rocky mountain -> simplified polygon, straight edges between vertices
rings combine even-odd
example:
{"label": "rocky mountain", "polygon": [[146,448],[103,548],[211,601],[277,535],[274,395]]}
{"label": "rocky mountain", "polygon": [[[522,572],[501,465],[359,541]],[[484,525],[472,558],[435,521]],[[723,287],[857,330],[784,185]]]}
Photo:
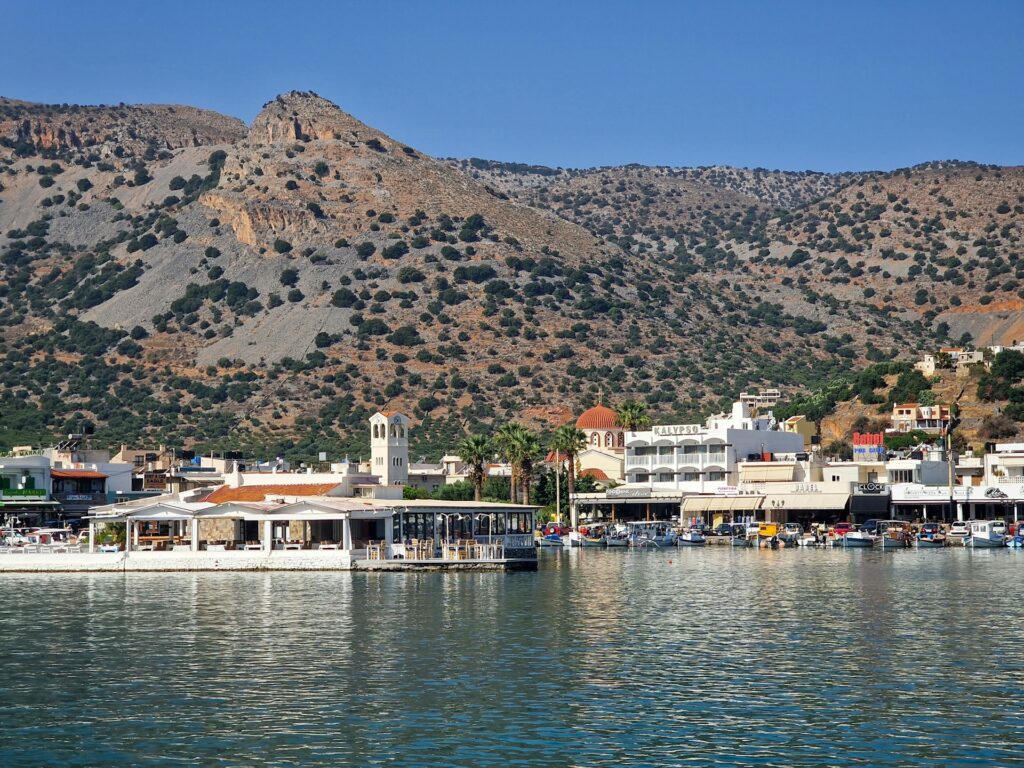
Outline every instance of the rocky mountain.
{"label": "rocky mountain", "polygon": [[768,384],[796,392],[870,360],[902,357],[956,334],[1014,334],[1021,207],[1021,169],[951,164],[890,173],[835,175],[721,168],[687,169],[628,167],[572,171],[496,162],[437,160],[362,123],[313,93],[291,92],[269,102],[248,128],[232,118],[179,106],[69,107],[0,100],[0,355],[4,360],[0,446],[93,425],[99,441],[158,441],[199,446],[235,444],[298,456],[363,449],[366,415],[386,403],[414,414],[421,451],[432,455],[467,427],[515,416],[548,427],[593,400],[640,396],[662,418],[689,418],[744,388]]}

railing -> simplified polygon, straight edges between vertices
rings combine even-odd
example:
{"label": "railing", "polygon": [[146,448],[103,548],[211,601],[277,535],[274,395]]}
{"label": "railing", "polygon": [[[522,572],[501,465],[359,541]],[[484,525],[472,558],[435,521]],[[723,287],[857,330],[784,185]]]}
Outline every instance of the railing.
{"label": "railing", "polygon": [[1005,476],[996,478],[998,484],[1024,484],[1024,475],[1014,475],[1010,476]]}
{"label": "railing", "polygon": [[534,542],[533,534],[507,534],[503,537],[504,541],[505,549],[529,548],[533,546]]}

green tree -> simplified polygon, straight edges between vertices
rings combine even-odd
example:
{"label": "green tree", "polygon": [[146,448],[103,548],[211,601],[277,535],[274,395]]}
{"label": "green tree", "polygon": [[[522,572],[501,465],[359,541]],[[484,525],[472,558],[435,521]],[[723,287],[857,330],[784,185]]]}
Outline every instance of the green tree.
{"label": "green tree", "polygon": [[571,519],[574,526],[576,522],[575,507],[573,501],[576,482],[575,466],[577,457],[587,446],[586,434],[572,423],[559,427],[553,435],[550,448],[558,454],[559,460],[555,471],[561,471],[562,460],[567,461],[566,477]]}
{"label": "green tree", "polygon": [[493,450],[490,439],[483,435],[468,435],[457,445],[457,453],[462,461],[468,466],[470,478],[474,487],[474,501],[481,501],[483,485],[486,474],[486,465],[492,454]]}
{"label": "green tree", "polygon": [[647,404],[641,401],[630,400],[626,400],[615,407],[615,422],[617,426],[629,431],[637,431],[650,426],[651,420],[647,413]]}

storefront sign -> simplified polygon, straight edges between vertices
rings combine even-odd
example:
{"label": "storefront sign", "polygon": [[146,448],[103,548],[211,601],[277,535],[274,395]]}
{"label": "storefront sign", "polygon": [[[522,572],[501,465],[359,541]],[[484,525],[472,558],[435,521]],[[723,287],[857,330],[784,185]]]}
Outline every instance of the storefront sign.
{"label": "storefront sign", "polygon": [[883,494],[887,492],[887,487],[884,483],[870,482],[865,483],[858,483],[856,487],[858,494]]}
{"label": "storefront sign", "polygon": [[0,490],[0,497],[16,498],[35,497],[37,498],[44,497],[48,494],[45,489],[26,489],[7,488]]}
{"label": "storefront sign", "polygon": [[662,425],[652,427],[654,436],[667,436],[690,435],[701,433],[704,429],[700,424],[691,424],[689,425]]}
{"label": "storefront sign", "polygon": [[606,491],[606,498],[644,498],[649,497],[650,491],[646,489],[634,488],[630,489],[626,488],[613,488]]}

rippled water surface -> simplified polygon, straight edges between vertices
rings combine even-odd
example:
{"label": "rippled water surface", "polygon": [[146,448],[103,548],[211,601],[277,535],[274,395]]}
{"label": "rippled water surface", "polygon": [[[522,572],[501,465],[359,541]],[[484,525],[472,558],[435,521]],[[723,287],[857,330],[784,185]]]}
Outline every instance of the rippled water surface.
{"label": "rippled water surface", "polygon": [[1,765],[238,765],[556,766],[1012,764],[1024,762],[1024,621],[1024,553],[956,550],[888,553],[836,551],[742,551],[718,548],[680,551],[543,553],[538,574],[147,574],[7,575],[0,577],[0,761]]}

